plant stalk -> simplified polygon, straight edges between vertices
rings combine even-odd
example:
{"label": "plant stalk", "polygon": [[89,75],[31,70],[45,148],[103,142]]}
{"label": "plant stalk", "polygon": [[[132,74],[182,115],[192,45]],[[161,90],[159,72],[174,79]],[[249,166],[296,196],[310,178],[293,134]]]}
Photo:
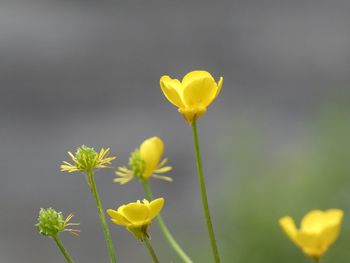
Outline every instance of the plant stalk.
{"label": "plant stalk", "polygon": [[211,246],[215,262],[215,263],[219,263],[220,259],[218,250],[215,238],[215,236],[211,219],[209,208],[207,195],[204,177],[203,174],[202,164],[199,144],[197,128],[196,121],[193,121],[192,126],[194,144],[194,148],[196,156],[197,164],[198,176],[201,193],[202,203],[206,222],[209,235],[210,239]]}
{"label": "plant stalk", "polygon": [[[163,234],[170,245],[182,260],[183,262],[188,263],[193,263],[193,262],[180,246],[176,241],[170,232],[160,214],[158,214],[156,218],[163,233]],[[153,200],[153,194],[147,180],[141,180],[144,190],[145,193],[147,198],[151,201]]]}
{"label": "plant stalk", "polygon": [[108,226],[106,222],[106,220],[104,212],[100,198],[97,190],[93,171],[89,171],[87,174],[90,187],[92,193],[96,202],[97,209],[100,220],[105,238],[107,247],[109,252],[110,260],[111,263],[116,263],[117,261],[113,243],[110,234]]}
{"label": "plant stalk", "polygon": [[146,239],[144,241],[147,248],[152,258],[154,263],[159,263],[159,261],[153,248],[150,243],[148,238],[144,238]]}
{"label": "plant stalk", "polygon": [[67,262],[68,263],[74,263],[74,262],[70,256],[68,252],[65,248],[58,234],[57,235],[52,237],[56,243],[60,250],[64,256]]}

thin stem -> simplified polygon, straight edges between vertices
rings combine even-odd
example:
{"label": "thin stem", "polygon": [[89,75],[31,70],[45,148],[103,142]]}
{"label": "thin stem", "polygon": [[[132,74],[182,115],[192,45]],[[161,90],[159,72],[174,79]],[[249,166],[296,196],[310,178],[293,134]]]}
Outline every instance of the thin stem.
{"label": "thin stem", "polygon": [[[178,255],[182,260],[183,262],[188,263],[193,263],[192,261],[176,241],[168,229],[163,219],[159,213],[156,218],[163,233],[163,234],[173,249]],[[153,200],[153,194],[147,180],[142,180],[142,184],[146,195],[149,200],[149,201]]]}
{"label": "thin stem", "polygon": [[94,178],[94,174],[93,171],[89,171],[87,174],[90,187],[92,193],[96,202],[98,213],[101,223],[106,242],[107,247],[109,252],[110,260],[111,263],[115,263],[117,262],[116,255],[112,241],[107,223],[106,222],[105,216],[101,201],[97,190],[96,185]]}
{"label": "thin stem", "polygon": [[52,237],[56,243],[60,250],[64,256],[67,262],[68,263],[74,263],[74,262],[65,248],[59,236],[57,235]]}
{"label": "thin stem", "polygon": [[144,241],[147,248],[152,258],[154,263],[159,263],[159,261],[152,246],[151,245],[148,238],[147,237]]}
{"label": "thin stem", "polygon": [[197,166],[199,183],[201,192],[202,201],[205,218],[207,226],[214,258],[216,263],[220,263],[220,259],[218,250],[216,242],[210,214],[207,195],[206,190],[205,182],[203,174],[202,164],[201,159],[199,143],[197,129],[196,121],[193,121],[192,125],[194,144],[194,148],[196,156],[197,162]]}

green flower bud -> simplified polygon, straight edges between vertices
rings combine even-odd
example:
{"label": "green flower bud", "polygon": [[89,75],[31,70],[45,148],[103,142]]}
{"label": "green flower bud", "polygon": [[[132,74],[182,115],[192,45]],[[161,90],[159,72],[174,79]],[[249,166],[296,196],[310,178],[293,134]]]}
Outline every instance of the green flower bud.
{"label": "green flower bud", "polygon": [[79,171],[89,172],[96,168],[110,168],[111,161],[112,161],[117,157],[109,157],[110,148],[104,149],[103,147],[98,153],[92,148],[83,145],[79,147],[74,156],[70,151],[68,153],[74,163],[70,163],[65,160],[60,167],[62,172],[70,172],[68,173]]}
{"label": "green flower bud", "polygon": [[61,212],[58,212],[51,208],[45,209],[41,208],[40,213],[39,211],[38,223],[35,225],[40,233],[46,236],[56,236],[59,232],[64,231],[65,225],[65,221],[63,217]]}
{"label": "green flower bud", "polygon": [[82,146],[78,148],[76,153],[75,157],[77,160],[77,168],[81,170],[89,170],[93,169],[96,164],[96,160],[97,152],[93,149],[95,148],[90,148],[84,145],[82,145]]}
{"label": "green flower bud", "polygon": [[138,177],[142,177],[145,170],[146,165],[144,160],[141,157],[141,155],[139,149],[136,149],[135,151],[131,153],[131,155],[129,159],[129,164],[130,168],[133,173],[134,176]]}

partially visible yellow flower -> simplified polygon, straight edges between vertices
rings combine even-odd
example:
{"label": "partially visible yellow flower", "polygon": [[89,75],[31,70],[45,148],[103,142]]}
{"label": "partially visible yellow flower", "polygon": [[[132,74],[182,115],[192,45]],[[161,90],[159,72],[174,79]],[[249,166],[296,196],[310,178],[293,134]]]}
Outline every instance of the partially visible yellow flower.
{"label": "partially visible yellow flower", "polygon": [[151,223],[152,219],[158,215],[162,208],[164,204],[164,198],[159,198],[150,202],[144,198],[143,203],[139,201],[120,206],[117,210],[109,209],[107,211],[108,215],[110,216],[113,223],[126,227],[136,238],[142,241],[146,238],[149,238],[148,228]]}
{"label": "partially visible yellow flower", "polygon": [[343,211],[338,209],[331,209],[325,211],[315,210],[311,211],[302,218],[300,230],[296,228],[294,221],[291,217],[287,216],[280,219],[279,223],[286,234],[296,245],[302,249],[305,254],[315,260],[319,260],[326,252],[331,245],[335,242],[339,235],[341,225],[343,217]]}
{"label": "partially visible yellow flower", "polygon": [[106,149],[102,148],[99,153],[92,148],[87,147],[84,145],[77,149],[75,156],[70,151],[68,153],[74,163],[72,164],[64,160],[60,168],[62,172],[70,172],[68,173],[79,171],[83,171],[87,172],[92,170],[95,168],[110,168],[111,161],[112,161],[117,157],[108,157],[110,150],[109,148]]}
{"label": "partially visible yellow flower", "polygon": [[160,77],[160,86],[164,94],[169,101],[177,107],[179,112],[183,115],[186,121],[190,124],[199,118],[206,112],[206,108],[210,105],[219,94],[223,84],[223,77],[220,77],[217,84],[210,73],[206,71],[193,71],[184,76],[181,83],[178,79],[173,79],[167,75]]}
{"label": "partially visible yellow flower", "polygon": [[164,149],[164,144],[162,140],[158,137],[153,137],[148,139],[147,139],[140,145],[139,149],[136,149],[131,155],[129,160],[129,164],[130,168],[124,167],[119,167],[115,174],[121,178],[115,178],[114,181],[121,184],[125,184],[131,180],[135,177],[137,177],[143,180],[147,180],[151,177],[168,181],[172,181],[172,178],[165,176],[157,175],[170,171],[172,167],[164,165],[168,162],[166,158],[161,161]]}

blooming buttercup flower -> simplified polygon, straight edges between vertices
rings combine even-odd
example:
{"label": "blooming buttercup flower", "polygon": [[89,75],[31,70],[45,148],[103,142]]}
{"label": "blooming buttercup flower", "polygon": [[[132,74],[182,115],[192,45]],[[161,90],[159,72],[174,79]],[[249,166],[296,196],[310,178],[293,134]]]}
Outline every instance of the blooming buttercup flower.
{"label": "blooming buttercup flower", "polygon": [[279,223],[286,234],[297,246],[301,248],[306,255],[318,261],[326,252],[331,245],[335,242],[339,235],[341,225],[344,212],[338,209],[331,209],[325,211],[315,210],[311,211],[302,218],[300,230],[296,228],[294,221],[291,217],[287,216],[280,219]]}
{"label": "blooming buttercup flower", "polygon": [[78,223],[69,223],[69,222],[72,218],[74,216],[73,213],[69,214],[66,219],[64,219],[62,213],[57,211],[52,208],[44,209],[42,207],[39,213],[38,222],[35,226],[36,226],[38,230],[42,235],[54,237],[58,235],[58,233],[65,231],[67,231],[73,234],[78,236],[80,231],[81,230],[66,228],[69,226],[75,226],[80,224]]}
{"label": "blooming buttercup flower", "polygon": [[103,147],[98,153],[92,148],[83,145],[78,148],[74,156],[70,151],[68,153],[72,160],[73,164],[64,161],[60,168],[62,172],[70,172],[68,173],[79,171],[83,171],[88,172],[96,168],[110,168],[111,161],[117,157],[109,157],[110,148],[104,149]]}
{"label": "blooming buttercup flower", "polygon": [[150,238],[149,237],[148,229],[152,219],[158,215],[162,208],[164,204],[164,198],[158,198],[150,202],[144,198],[143,203],[139,201],[120,206],[117,210],[109,209],[107,211],[108,215],[110,216],[113,223],[126,227],[136,238],[142,241],[146,238]]}
{"label": "blooming buttercup flower", "polygon": [[167,159],[164,159],[161,161],[164,149],[164,144],[162,140],[158,137],[152,137],[147,139],[140,145],[139,149],[136,149],[131,155],[129,159],[129,164],[130,168],[124,167],[119,167],[115,174],[121,178],[115,178],[114,181],[121,184],[125,184],[131,180],[135,177],[137,177],[143,180],[147,180],[151,177],[168,181],[173,181],[170,177],[158,175],[159,174],[165,173],[173,169],[169,166],[165,166]]}
{"label": "blooming buttercup flower", "polygon": [[183,115],[186,121],[190,124],[204,114],[207,108],[219,94],[223,84],[223,77],[220,77],[217,84],[210,73],[206,71],[192,71],[185,75],[181,82],[177,79],[173,79],[169,76],[165,75],[160,78],[160,86],[167,99],[173,104],[178,107],[178,111]]}

